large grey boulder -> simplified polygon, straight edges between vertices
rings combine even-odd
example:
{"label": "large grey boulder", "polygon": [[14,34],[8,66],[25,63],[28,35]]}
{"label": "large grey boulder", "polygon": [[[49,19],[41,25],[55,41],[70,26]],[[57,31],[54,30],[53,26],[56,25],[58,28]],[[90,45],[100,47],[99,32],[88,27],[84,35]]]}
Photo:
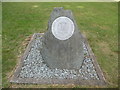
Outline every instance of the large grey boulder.
{"label": "large grey boulder", "polygon": [[81,33],[80,33],[77,25],[71,11],[69,10],[64,10],[64,9],[60,7],[58,8],[54,8],[53,12],[51,14],[48,24],[48,30],[43,36],[42,42],[42,46],[41,51],[40,49],[43,58],[46,64],[51,68],[68,69],[79,69],[81,67],[84,57],[83,51],[83,47]]}

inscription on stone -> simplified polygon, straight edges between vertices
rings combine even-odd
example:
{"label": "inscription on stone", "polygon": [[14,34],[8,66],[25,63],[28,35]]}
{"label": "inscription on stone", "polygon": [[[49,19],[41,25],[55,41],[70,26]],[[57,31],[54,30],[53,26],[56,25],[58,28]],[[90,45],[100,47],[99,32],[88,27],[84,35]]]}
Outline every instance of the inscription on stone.
{"label": "inscription on stone", "polygon": [[74,31],[74,24],[72,20],[71,20],[67,17],[60,17],[56,19],[55,19],[52,25],[52,32],[55,37],[60,40],[64,40],[68,39],[73,35]]}

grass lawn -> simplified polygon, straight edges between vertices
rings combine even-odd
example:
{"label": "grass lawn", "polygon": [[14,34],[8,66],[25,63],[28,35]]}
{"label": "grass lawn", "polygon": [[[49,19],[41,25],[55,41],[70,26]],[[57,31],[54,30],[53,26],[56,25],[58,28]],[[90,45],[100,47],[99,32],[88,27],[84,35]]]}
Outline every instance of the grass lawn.
{"label": "grass lawn", "polygon": [[24,43],[26,42],[26,38],[27,38],[34,33],[44,32],[47,31],[47,26],[50,14],[54,7],[65,7],[63,8],[72,10],[78,25],[82,33],[86,35],[90,45],[93,51],[102,70],[108,83],[109,84],[105,87],[117,87],[118,81],[118,30],[118,4],[116,3],[30,3],[26,2],[28,3],[4,3],[2,4],[2,8],[3,18],[2,16],[3,22],[3,26],[2,33],[3,37],[2,38],[3,42],[3,47],[2,51],[3,57],[2,61],[3,69],[2,76],[3,74],[3,87],[72,87],[76,88],[78,87],[82,87],[84,86],[66,85],[68,86],[60,85],[22,85],[10,84],[9,82],[9,78],[13,69],[14,69],[18,61],[20,56],[23,54],[25,46]]}
{"label": "grass lawn", "polygon": [[2,86],[2,67],[1,69],[2,65],[2,3],[0,1],[0,90]]}

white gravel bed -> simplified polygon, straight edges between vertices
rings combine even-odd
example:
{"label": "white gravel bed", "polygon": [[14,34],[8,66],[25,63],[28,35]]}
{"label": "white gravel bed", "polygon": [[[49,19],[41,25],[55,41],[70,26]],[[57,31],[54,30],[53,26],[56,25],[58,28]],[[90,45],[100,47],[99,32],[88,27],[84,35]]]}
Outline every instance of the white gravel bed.
{"label": "white gravel bed", "polygon": [[86,79],[99,80],[99,78],[94,67],[93,62],[92,64],[92,60],[89,56],[89,53],[88,52],[85,44],[83,43],[84,52],[85,56],[84,61],[81,68],[79,70],[75,70],[61,69],[50,69],[44,62],[44,60],[43,60],[39,50],[41,50],[39,49],[43,47],[42,46],[41,37],[37,37],[33,42],[31,49],[27,57],[24,61],[24,65],[22,67],[21,71],[19,75],[19,78],[52,78],[67,79],[75,79],[79,78]]}

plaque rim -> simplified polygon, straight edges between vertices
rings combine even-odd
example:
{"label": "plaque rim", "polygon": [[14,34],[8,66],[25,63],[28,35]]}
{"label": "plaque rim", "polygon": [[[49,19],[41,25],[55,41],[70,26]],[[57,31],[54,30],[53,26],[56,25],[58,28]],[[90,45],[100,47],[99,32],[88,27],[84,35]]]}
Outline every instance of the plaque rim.
{"label": "plaque rim", "polygon": [[[52,22],[51,29],[53,36],[59,40],[66,40],[72,37],[75,31],[75,26],[73,20],[66,16],[62,16],[58,17]],[[55,24],[57,21],[58,20],[61,18],[65,18],[70,22],[68,23],[72,25],[70,25],[72,28],[69,33],[68,35],[66,34],[65,36],[67,37],[63,37],[63,38],[59,36],[56,35],[55,28]]]}

